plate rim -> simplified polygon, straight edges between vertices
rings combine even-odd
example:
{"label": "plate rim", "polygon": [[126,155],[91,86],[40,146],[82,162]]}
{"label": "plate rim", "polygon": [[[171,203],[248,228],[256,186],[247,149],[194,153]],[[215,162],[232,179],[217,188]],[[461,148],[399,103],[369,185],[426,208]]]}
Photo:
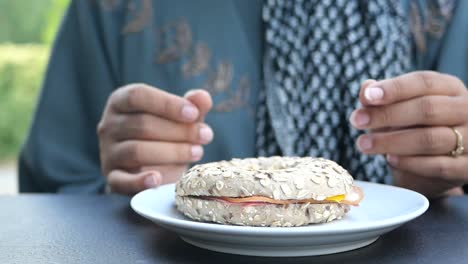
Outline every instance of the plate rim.
{"label": "plate rim", "polygon": [[[391,185],[382,184],[355,180],[356,185],[364,184],[365,185],[376,185],[381,187],[398,189],[402,191],[411,193],[420,199],[423,204],[418,209],[408,213],[381,220],[373,221],[371,225],[359,224],[350,228],[345,226],[337,227],[332,229],[328,228],[316,228],[322,227],[327,224],[315,225],[311,225],[296,227],[261,227],[247,226],[225,225],[214,223],[204,222],[200,222],[188,219],[178,219],[158,212],[156,217],[138,209],[137,202],[142,197],[151,192],[155,192],[159,189],[151,189],[145,190],[133,196],[130,202],[132,209],[138,214],[152,221],[157,224],[163,225],[167,228],[173,227],[174,228],[201,232],[220,233],[226,233],[240,235],[271,236],[294,235],[294,236],[307,235],[324,235],[347,234],[366,231],[372,231],[400,225],[416,218],[425,213],[429,207],[429,202],[427,198],[420,193],[407,189]],[[167,184],[159,188],[174,188],[175,184]]]}

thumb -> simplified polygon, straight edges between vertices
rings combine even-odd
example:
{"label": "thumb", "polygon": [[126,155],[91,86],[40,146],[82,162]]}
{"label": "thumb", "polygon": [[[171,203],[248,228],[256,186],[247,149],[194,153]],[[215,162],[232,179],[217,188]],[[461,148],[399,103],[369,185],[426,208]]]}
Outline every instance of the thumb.
{"label": "thumb", "polygon": [[162,178],[161,174],[157,171],[147,171],[136,174],[132,174],[121,170],[114,170],[109,173],[107,180],[112,192],[129,195],[135,194],[139,192],[149,188],[153,188],[159,186],[162,182]]}
{"label": "thumb", "polygon": [[213,104],[211,95],[206,90],[200,89],[196,89],[194,90],[190,90],[184,95],[184,99],[185,98],[195,105],[196,105],[200,113],[199,120],[197,121],[203,121],[206,115],[211,109]]}
{"label": "thumb", "polygon": [[142,171],[155,171],[159,172],[162,177],[161,185],[165,184],[174,183],[178,181],[186,170],[188,169],[188,164],[179,164],[175,165],[169,165],[151,166],[147,166],[142,168]]}

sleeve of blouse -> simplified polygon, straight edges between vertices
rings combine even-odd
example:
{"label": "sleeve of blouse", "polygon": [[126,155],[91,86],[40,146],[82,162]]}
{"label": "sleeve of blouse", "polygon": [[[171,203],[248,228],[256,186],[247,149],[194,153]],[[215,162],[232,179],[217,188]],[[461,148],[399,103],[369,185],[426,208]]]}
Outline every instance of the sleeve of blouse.
{"label": "sleeve of blouse", "polygon": [[105,181],[100,172],[98,141],[96,133],[96,127],[106,102],[107,98],[116,86],[117,67],[116,63],[117,39],[120,35],[118,21],[112,21],[116,16],[101,8],[98,1],[92,0],[76,0],[71,3],[53,48],[42,90],[31,129],[29,135],[20,155],[19,168],[19,184],[21,192],[69,192],[93,193],[103,191]]}
{"label": "sleeve of blouse", "polygon": [[456,76],[462,80],[468,86],[468,7],[468,1],[462,1],[457,1],[457,2],[452,19],[443,39],[436,62],[436,66],[435,70]]}

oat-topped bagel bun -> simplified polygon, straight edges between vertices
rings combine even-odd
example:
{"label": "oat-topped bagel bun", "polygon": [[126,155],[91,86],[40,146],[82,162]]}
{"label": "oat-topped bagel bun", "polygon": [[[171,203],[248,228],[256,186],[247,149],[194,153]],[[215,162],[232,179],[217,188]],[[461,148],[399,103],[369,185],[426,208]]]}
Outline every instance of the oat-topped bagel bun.
{"label": "oat-topped bagel bun", "polygon": [[359,187],[353,185],[353,178],[349,173],[335,162],[321,158],[301,157],[271,157],[262,158],[234,159],[230,161],[213,162],[194,166],[184,174],[176,186],[176,203],[178,210],[194,220],[215,222],[225,224],[260,226],[299,226],[314,223],[328,222],[343,217],[349,210],[349,205],[358,205],[363,197],[362,192]]}

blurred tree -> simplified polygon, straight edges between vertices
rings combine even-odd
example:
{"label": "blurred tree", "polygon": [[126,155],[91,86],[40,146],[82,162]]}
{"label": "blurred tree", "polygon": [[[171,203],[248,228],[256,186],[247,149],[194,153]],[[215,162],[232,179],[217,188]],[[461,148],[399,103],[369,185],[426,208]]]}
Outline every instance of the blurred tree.
{"label": "blurred tree", "polygon": [[0,42],[28,43],[39,42],[41,41],[41,33],[46,24],[46,20],[47,12],[51,4],[51,0],[29,1],[31,0],[0,0]]}
{"label": "blurred tree", "polygon": [[38,93],[40,89],[47,60],[49,53],[49,49],[44,45],[0,45],[0,162],[5,159],[10,159],[16,156],[27,133],[33,113]]}
{"label": "blurred tree", "polygon": [[65,10],[71,0],[0,0],[0,43],[4,42],[19,43],[45,43],[50,44],[53,40]]}
{"label": "blurred tree", "polygon": [[50,0],[52,1],[52,5],[48,12],[47,21],[47,25],[44,30],[42,34],[42,38],[43,42],[49,44],[53,42],[55,38],[55,36],[60,27],[61,22],[64,14],[71,0]]}
{"label": "blurred tree", "polygon": [[[49,47],[53,40],[61,22],[62,16],[71,0],[0,0],[0,161],[14,159],[19,151],[21,145],[28,131],[41,84],[49,53]],[[38,43],[36,44],[20,44],[22,43]]]}

